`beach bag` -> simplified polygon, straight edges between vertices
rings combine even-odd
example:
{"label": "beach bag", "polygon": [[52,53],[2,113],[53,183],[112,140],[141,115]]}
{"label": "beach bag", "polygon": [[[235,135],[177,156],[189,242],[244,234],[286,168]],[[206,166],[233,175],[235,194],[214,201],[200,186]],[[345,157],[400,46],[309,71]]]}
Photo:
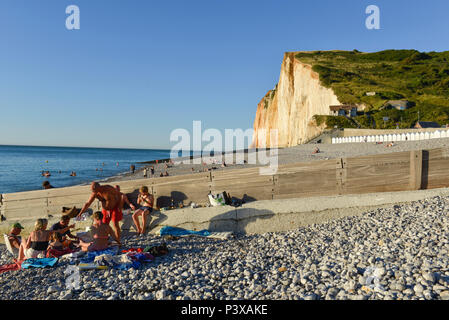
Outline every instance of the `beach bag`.
{"label": "beach bag", "polygon": [[226,203],[224,193],[220,193],[215,195],[211,194],[208,195],[210,204],[214,207],[218,206],[222,206],[226,205]]}
{"label": "beach bag", "polygon": [[231,201],[227,193],[225,192],[220,193],[215,195],[211,194],[208,195],[210,203],[213,206],[221,206],[228,205],[232,202]]}

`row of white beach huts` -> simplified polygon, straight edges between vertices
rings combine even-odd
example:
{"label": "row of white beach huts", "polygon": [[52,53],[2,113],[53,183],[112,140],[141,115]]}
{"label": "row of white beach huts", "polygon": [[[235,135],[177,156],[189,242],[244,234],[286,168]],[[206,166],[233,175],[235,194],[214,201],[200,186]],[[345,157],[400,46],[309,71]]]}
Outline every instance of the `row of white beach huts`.
{"label": "row of white beach huts", "polygon": [[445,138],[449,138],[449,130],[438,130],[433,132],[413,132],[393,134],[374,135],[362,136],[338,137],[332,138],[332,144],[345,143],[375,142],[386,142],[409,141],[425,140],[432,139]]}

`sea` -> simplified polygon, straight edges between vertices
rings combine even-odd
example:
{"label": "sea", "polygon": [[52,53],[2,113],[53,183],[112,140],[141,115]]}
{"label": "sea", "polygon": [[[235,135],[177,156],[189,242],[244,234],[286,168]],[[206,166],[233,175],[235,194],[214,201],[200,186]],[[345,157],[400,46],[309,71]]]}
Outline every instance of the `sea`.
{"label": "sea", "polygon": [[[66,147],[24,146],[12,146],[0,145],[0,193],[10,193],[42,189],[42,183],[46,180],[55,187],[62,187],[86,184],[94,181],[100,181],[107,178],[129,172],[132,163],[138,169],[143,166],[142,162],[160,159],[166,159],[170,157],[170,150],[148,149],[126,149],[104,148]],[[42,176],[42,171],[50,171],[51,177]],[[76,172],[76,176],[70,176],[72,171]]]}

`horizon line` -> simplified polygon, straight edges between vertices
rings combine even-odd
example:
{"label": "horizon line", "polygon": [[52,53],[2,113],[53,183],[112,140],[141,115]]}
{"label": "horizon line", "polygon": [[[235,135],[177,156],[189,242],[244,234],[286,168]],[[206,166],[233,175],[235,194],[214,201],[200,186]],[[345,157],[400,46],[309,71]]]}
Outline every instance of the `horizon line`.
{"label": "horizon line", "polygon": [[37,145],[17,144],[0,144],[0,148],[1,146],[22,147],[41,147],[62,148],[81,148],[102,149],[119,149],[140,150],[156,150],[169,151],[172,149],[156,148],[152,148],[132,147],[104,147],[84,146],[74,146],[66,145],[68,146],[54,145]]}

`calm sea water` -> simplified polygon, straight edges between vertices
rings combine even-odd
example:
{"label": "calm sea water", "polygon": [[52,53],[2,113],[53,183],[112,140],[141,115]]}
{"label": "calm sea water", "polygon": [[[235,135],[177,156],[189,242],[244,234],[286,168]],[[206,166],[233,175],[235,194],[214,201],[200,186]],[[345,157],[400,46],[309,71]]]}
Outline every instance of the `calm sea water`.
{"label": "calm sea water", "polygon": [[[94,180],[99,180],[125,172],[129,172],[130,165],[134,164],[137,170],[140,166],[137,162],[149,161],[158,159],[169,158],[170,150],[117,149],[101,148],[48,147],[26,146],[0,146],[0,193],[8,193],[42,189],[42,182],[47,180],[55,187],[62,187],[76,185],[90,182]],[[41,175],[42,170],[51,172],[51,176],[47,178]],[[72,171],[76,171],[77,177],[69,176]]]}

